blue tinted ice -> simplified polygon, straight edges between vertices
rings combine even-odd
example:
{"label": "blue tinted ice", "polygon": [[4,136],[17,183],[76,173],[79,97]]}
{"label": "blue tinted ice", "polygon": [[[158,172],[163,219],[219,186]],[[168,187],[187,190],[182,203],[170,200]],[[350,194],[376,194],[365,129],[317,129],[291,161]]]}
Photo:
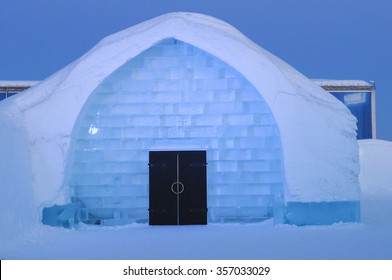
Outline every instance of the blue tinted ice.
{"label": "blue tinted ice", "polygon": [[176,150],[199,149],[207,151],[208,205],[208,222],[252,222],[277,217],[283,200],[284,177],[280,137],[273,117],[261,94],[238,72],[212,55],[180,41],[169,39],[156,45],[125,64],[107,78],[92,94],[78,120],[74,140],[74,156],[70,182],[73,201],[82,203],[81,221],[111,225],[148,221],[148,154],[150,150],[159,148]]}

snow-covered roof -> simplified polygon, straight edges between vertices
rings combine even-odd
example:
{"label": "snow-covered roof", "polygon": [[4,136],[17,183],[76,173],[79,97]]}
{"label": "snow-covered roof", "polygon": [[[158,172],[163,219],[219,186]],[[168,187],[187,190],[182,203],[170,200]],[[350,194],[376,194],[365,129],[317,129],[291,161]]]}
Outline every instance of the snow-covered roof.
{"label": "snow-covered roof", "polygon": [[28,88],[33,86],[39,83],[39,81],[32,81],[20,80],[22,81],[16,80],[0,80],[0,87],[11,88],[9,87],[22,88]]}
{"label": "snow-covered roof", "polygon": [[261,94],[270,108],[280,131],[284,160],[284,164],[287,186],[286,198],[290,201],[350,201],[359,199],[358,171],[358,146],[356,140],[356,120],[344,105],[289,65],[251,41],[235,28],[225,22],[209,16],[191,13],[173,13],[160,16],[107,37],[80,58],[29,90],[29,94],[23,94],[2,102],[0,110],[6,114],[15,116],[18,111],[26,131],[26,142],[30,146],[34,177],[33,183],[36,197],[39,202],[50,201],[61,204],[66,198],[63,186],[66,174],[65,169],[74,125],[79,114],[90,95],[101,82],[122,65],[150,47],[167,38],[175,38],[199,48],[217,57],[241,73]]}
{"label": "snow-covered roof", "polygon": [[339,80],[321,79],[313,79],[311,80],[320,86],[336,86],[349,87],[354,86],[363,87],[368,86],[368,87],[372,86],[370,83],[362,80]]}
{"label": "snow-covered roof", "polygon": [[330,92],[335,91],[371,91],[375,90],[375,85],[365,81],[361,80],[338,80],[318,79],[313,79],[312,81],[317,84],[317,85]]}

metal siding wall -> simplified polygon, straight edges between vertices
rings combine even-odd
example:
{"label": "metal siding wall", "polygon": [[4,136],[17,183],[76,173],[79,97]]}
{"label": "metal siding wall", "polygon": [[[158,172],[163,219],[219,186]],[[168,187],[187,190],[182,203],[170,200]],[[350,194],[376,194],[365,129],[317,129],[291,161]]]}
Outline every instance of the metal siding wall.
{"label": "metal siding wall", "polygon": [[334,96],[346,105],[354,116],[358,119],[357,127],[358,125],[357,135],[357,139],[372,139],[372,124],[371,101],[371,92],[331,92]]}

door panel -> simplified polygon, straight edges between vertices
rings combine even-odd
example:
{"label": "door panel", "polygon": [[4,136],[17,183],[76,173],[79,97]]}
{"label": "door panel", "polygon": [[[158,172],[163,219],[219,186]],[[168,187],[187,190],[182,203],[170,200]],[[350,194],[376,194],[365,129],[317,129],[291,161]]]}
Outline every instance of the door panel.
{"label": "door panel", "polygon": [[180,180],[184,186],[184,190],[180,200],[180,212],[179,212],[181,224],[207,224],[207,210],[206,173],[206,153],[198,151],[185,151],[181,152],[180,163]]}
{"label": "door panel", "polygon": [[149,223],[152,225],[168,225],[177,223],[177,217],[176,198],[171,191],[170,187],[174,181],[177,175],[176,170],[177,165],[176,162],[177,155],[170,152],[150,152],[149,157]]}
{"label": "door panel", "polygon": [[150,152],[150,161],[149,165],[150,171],[149,176],[150,180],[149,193],[150,200],[149,215],[149,221],[150,225],[176,225],[199,224],[207,224],[207,218],[206,163],[206,151],[162,151]]}

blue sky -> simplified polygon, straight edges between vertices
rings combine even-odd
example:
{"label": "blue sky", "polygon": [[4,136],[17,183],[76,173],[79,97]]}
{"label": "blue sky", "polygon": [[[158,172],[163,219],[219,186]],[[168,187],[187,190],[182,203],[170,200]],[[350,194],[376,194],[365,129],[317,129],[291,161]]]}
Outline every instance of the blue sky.
{"label": "blue sky", "polygon": [[375,80],[377,88],[377,135],[379,139],[392,140],[392,41],[392,0],[386,0],[246,0],[57,0],[0,0],[0,80],[42,80],[81,56],[104,37],[143,21],[168,12],[181,11],[199,12],[220,18],[234,26],[259,45],[278,56],[310,78],[347,79]]}

